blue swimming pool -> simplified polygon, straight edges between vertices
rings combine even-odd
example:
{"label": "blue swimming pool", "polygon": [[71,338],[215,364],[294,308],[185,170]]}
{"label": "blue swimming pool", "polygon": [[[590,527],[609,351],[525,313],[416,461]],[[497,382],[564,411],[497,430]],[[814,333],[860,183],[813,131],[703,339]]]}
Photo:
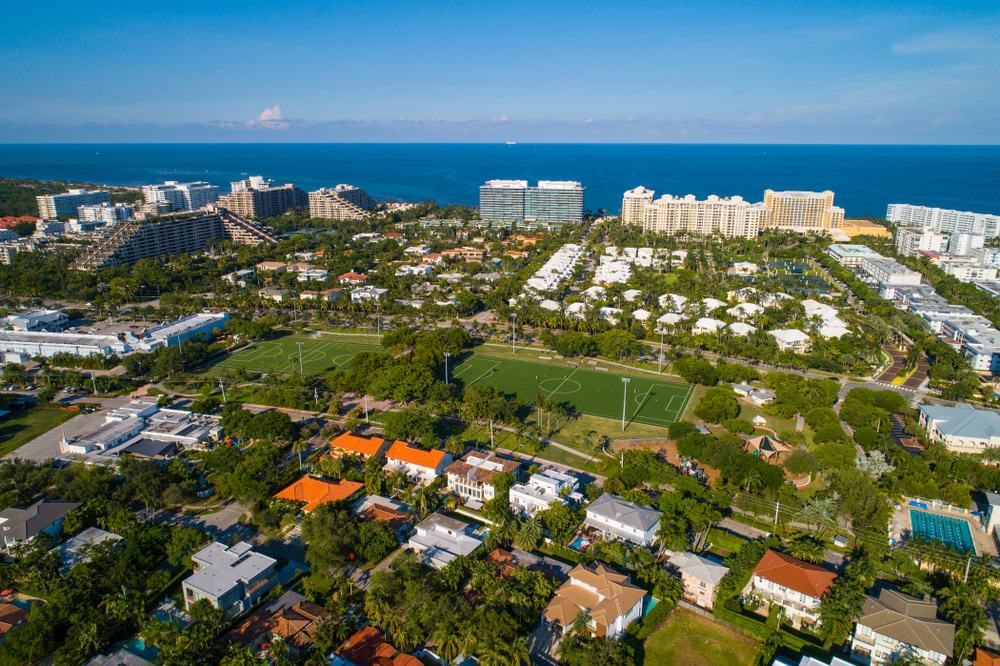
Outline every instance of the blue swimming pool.
{"label": "blue swimming pool", "polygon": [[570,548],[577,551],[581,551],[590,545],[590,541],[582,535],[576,537],[569,545]]}
{"label": "blue swimming pool", "polygon": [[972,535],[967,521],[943,515],[930,513],[911,508],[910,513],[912,533],[917,536],[938,541],[962,551],[975,551]]}

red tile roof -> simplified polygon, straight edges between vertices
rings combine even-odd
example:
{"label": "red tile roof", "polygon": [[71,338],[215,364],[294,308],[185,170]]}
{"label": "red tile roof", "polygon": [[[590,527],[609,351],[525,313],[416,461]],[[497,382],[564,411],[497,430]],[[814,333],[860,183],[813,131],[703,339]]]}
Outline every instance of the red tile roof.
{"label": "red tile roof", "polygon": [[436,469],[443,461],[447,455],[445,451],[435,449],[433,450],[425,450],[410,446],[405,442],[399,441],[395,441],[387,453],[386,457],[429,469]]}
{"label": "red tile roof", "polygon": [[367,437],[356,435],[351,432],[345,432],[330,441],[330,446],[336,449],[346,451],[368,457],[374,456],[379,457],[384,453],[387,441],[378,437]]}
{"label": "red tile roof", "polygon": [[754,571],[755,575],[797,592],[816,598],[821,598],[831,586],[838,575],[822,567],[802,561],[780,552],[769,549],[760,561]]}
{"label": "red tile roof", "polygon": [[341,480],[333,482],[306,475],[301,478],[275,495],[275,499],[284,499],[306,503],[302,510],[308,513],[324,503],[345,500],[349,498],[364,487],[363,483],[346,480]]}
{"label": "red tile roof", "polygon": [[368,626],[359,631],[342,644],[335,652],[340,656],[358,666],[422,666],[421,662],[416,657],[400,652],[386,641],[384,636],[376,627]]}

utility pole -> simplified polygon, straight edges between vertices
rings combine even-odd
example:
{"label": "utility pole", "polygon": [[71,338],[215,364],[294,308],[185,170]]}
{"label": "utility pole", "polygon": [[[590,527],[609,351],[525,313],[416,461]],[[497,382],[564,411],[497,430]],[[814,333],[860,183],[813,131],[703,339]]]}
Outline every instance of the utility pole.
{"label": "utility pole", "polygon": [[622,420],[622,431],[625,431],[626,423],[627,390],[627,388],[630,378],[626,377],[622,377],[623,389],[623,397]]}
{"label": "utility pole", "polygon": [[967,563],[965,568],[964,579],[964,583],[967,584],[971,565],[971,556],[967,559]]}
{"label": "utility pole", "polygon": [[222,396],[224,404],[226,404],[227,400],[224,386],[222,378],[220,376],[219,380],[219,384],[222,394]]}
{"label": "utility pole", "polygon": [[94,395],[96,398],[97,392],[96,381],[95,376],[93,370],[91,373],[92,386]]}
{"label": "utility pole", "polygon": [[660,335],[660,345],[658,357],[658,374],[662,374],[663,347],[663,341],[664,333],[661,328]]}
{"label": "utility pole", "polygon": [[493,424],[492,418],[489,422],[490,440],[492,450],[495,449],[494,433]]}
{"label": "utility pole", "polygon": [[624,466],[624,452],[622,452],[620,456],[620,466],[623,470]]}
{"label": "utility pole", "polygon": [[447,386],[450,382],[449,381],[449,368],[448,364],[450,356],[450,352],[444,352],[445,362],[445,381]]}
{"label": "utility pole", "polygon": [[369,422],[369,412],[368,407],[367,394],[365,394],[364,397],[364,405],[365,419],[366,423]]}
{"label": "utility pole", "polygon": [[302,341],[298,341],[297,343],[299,351],[300,376],[304,374],[303,368],[302,349]]}
{"label": "utility pole", "polygon": [[773,523],[775,527],[777,527],[780,505],[780,501],[779,499],[776,503],[774,518],[774,519]]}

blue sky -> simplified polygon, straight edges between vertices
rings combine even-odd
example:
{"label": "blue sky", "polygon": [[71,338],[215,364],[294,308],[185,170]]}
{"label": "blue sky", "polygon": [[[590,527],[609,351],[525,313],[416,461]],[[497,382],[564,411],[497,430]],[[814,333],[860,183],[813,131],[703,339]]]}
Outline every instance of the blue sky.
{"label": "blue sky", "polygon": [[0,73],[0,141],[523,141],[825,143],[1000,143],[1000,11],[996,2],[882,3],[744,2],[306,2],[234,2],[56,2],[7,4]]}

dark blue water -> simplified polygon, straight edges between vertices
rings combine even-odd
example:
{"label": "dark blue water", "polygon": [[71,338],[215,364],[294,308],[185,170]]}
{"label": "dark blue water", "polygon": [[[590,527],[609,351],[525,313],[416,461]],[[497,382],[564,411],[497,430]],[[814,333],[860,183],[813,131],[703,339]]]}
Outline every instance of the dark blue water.
{"label": "dark blue water", "polygon": [[0,145],[0,176],[87,181],[102,184],[134,185],[165,180],[206,180],[223,186],[242,177],[259,174],[283,182],[293,182],[307,190],[343,182],[355,184],[379,198],[477,204],[479,184],[490,178],[555,179],[580,180],[586,187],[586,208],[619,212],[623,190],[642,184],[661,193],[739,195],[754,202],[762,199],[764,189],[832,189],[849,216],[884,215],[887,203],[901,202],[994,213],[1000,212],[1000,146],[934,146],[523,144],[512,146],[497,144],[46,144],[38,145]]}

